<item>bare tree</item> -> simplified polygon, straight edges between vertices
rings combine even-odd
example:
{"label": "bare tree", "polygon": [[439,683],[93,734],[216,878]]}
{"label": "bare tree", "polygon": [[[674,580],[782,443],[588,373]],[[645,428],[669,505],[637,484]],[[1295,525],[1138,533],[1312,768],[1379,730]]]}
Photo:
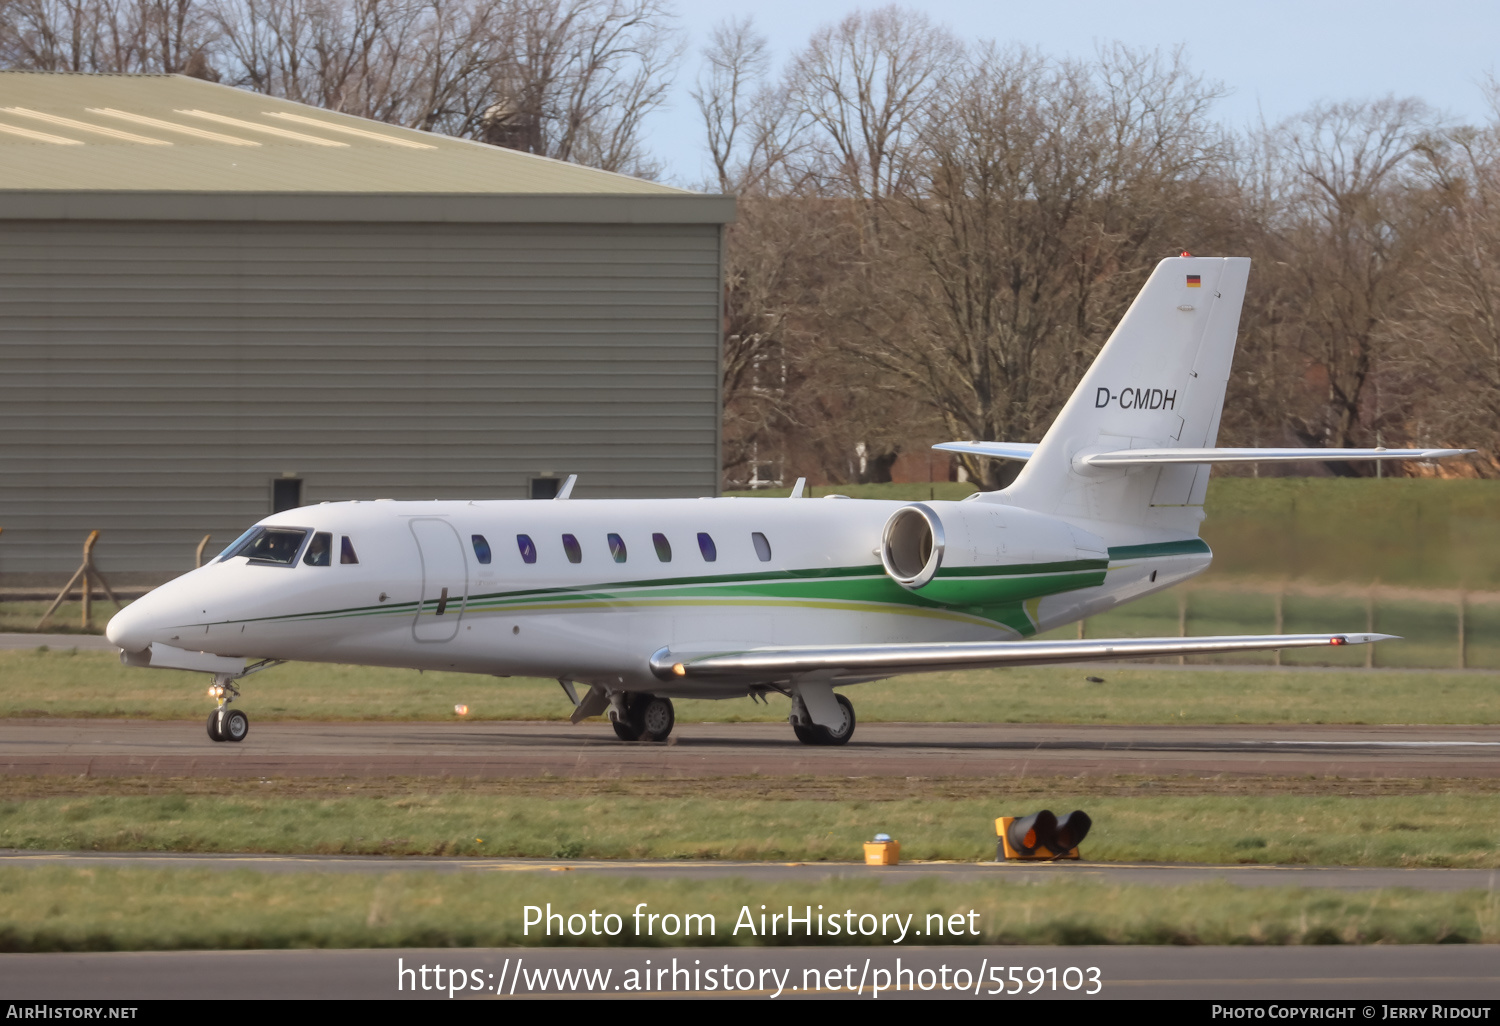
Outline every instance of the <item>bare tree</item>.
{"label": "bare tree", "polygon": [[1445,147],[1430,149],[1428,167],[1434,189],[1444,202],[1439,229],[1432,234],[1414,304],[1417,315],[1405,339],[1403,370],[1411,399],[1409,411],[1435,434],[1418,442],[1442,442],[1482,448],[1469,462],[1479,476],[1500,477],[1500,292],[1500,83],[1491,82],[1489,92],[1495,118],[1484,128],[1461,127],[1448,132]]}
{"label": "bare tree", "polygon": [[[978,49],[965,72],[950,79],[913,163],[915,187],[893,217],[878,287],[872,288],[858,348],[884,368],[892,384],[921,399],[956,437],[1025,441],[1040,435],[1156,260],[1172,251],[1174,233],[1201,203],[1193,192],[1214,166],[1215,135],[1206,115],[1217,88],[1188,73],[1178,57],[1114,49],[1093,64],[1053,61],[1027,50],[1000,51],[991,46]],[[995,488],[1009,482],[1015,468],[990,461],[964,461],[971,477]]]}
{"label": "bare tree", "polygon": [[[1291,428],[1304,444],[1343,447],[1377,442],[1372,385],[1377,369],[1392,355],[1401,332],[1398,325],[1409,316],[1429,235],[1438,223],[1443,198],[1421,178],[1422,167],[1440,144],[1438,117],[1419,100],[1390,98],[1366,103],[1322,104],[1277,129],[1272,143],[1279,155],[1281,203],[1267,236],[1275,260],[1264,269],[1278,290],[1287,344],[1301,359],[1305,378],[1314,385],[1291,416]],[[1350,464],[1329,464],[1334,473],[1354,476],[1364,471]]]}
{"label": "bare tree", "polygon": [[950,31],[935,25],[920,12],[889,5],[871,13],[854,12],[837,25],[820,29],[793,61],[786,91],[810,122],[822,160],[818,169],[839,192],[860,201],[877,200],[900,192],[907,166],[904,157],[919,135],[944,80],[962,56],[962,46]]}
{"label": "bare tree", "polygon": [[11,68],[51,71],[127,73],[182,73],[213,77],[206,61],[214,31],[198,0],[10,0],[0,5],[0,62]]}
{"label": "bare tree", "polygon": [[713,31],[710,43],[704,50],[704,66],[691,93],[704,124],[709,155],[714,165],[720,192],[737,192],[744,176],[736,171],[736,164],[743,164],[741,154],[750,133],[756,94],[764,88],[770,60],[766,38],[753,29],[753,19],[747,17],[721,22]]}

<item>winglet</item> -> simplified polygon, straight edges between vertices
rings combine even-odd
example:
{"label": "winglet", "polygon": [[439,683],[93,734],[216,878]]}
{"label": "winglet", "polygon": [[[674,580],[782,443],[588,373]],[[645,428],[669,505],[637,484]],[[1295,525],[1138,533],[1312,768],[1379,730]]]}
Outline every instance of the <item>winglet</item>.
{"label": "winglet", "polygon": [[578,479],[578,474],[570,474],[566,479],[562,486],[554,497],[555,500],[565,500],[570,498],[573,489]]}
{"label": "winglet", "polygon": [[804,490],[806,482],[806,477],[798,477],[796,482],[788,498],[800,498],[804,497]]}

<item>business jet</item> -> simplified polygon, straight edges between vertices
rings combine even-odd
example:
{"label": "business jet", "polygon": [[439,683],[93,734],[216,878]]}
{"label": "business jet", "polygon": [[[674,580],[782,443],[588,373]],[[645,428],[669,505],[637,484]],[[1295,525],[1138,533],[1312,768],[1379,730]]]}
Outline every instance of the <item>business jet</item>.
{"label": "business jet", "polygon": [[1209,567],[1211,550],[1198,536],[1210,468],[1217,463],[1435,459],[1472,449],[1215,449],[1250,260],[1184,256],[1161,261],[1040,443],[951,442],[937,449],[1024,463],[1010,487],[952,502],[871,501],[840,497],[773,499],[574,500],[570,481],[554,501],[347,501],[293,509],[263,519],[205,566],[163,585],[118,613],[106,627],[125,664],[208,672],[217,704],[207,726],[214,741],[243,742],[250,720],[233,703],[245,678],[289,659],[556,679],[573,707],[572,722],[606,713],[622,741],[663,741],[674,727],[673,698],[787,698],[794,737],[811,745],[844,745],[855,733],[855,709],[838,688],[900,674],[1376,642],[1389,635],[1350,633],[1038,641],[1034,636],[1178,584]]}

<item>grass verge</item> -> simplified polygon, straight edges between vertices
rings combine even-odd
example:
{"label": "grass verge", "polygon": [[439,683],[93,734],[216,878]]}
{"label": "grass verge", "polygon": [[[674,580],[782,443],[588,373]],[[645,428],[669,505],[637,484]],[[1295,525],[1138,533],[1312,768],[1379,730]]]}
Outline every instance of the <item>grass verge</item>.
{"label": "grass verge", "polygon": [[902,841],[904,859],[979,861],[994,857],[993,819],[1048,807],[1059,813],[1082,807],[1095,821],[1083,852],[1090,860],[1379,866],[1500,867],[1500,795],[1494,792],[1319,794],[1154,794],[1144,781],[1128,794],[1075,790],[1073,781],[1054,781],[1051,791],[993,783],[984,797],[958,786],[908,787],[901,779],[864,786],[857,797],[809,797],[786,791],[767,797],[753,794],[763,781],[703,785],[672,796],[615,782],[580,787],[545,783],[536,791],[415,787],[378,788],[326,781],[319,793],[272,781],[241,784],[236,792],[173,790],[173,782],[156,782],[163,794],[113,793],[34,794],[0,802],[0,847],[33,850],[398,854],[614,859],[858,860],[862,842],[882,830]]}
{"label": "grass verge", "polygon": [[[743,910],[784,910],[843,913],[911,916],[909,943],[1020,944],[1330,944],[1500,942],[1500,900],[1494,892],[1339,891],[1294,888],[1239,888],[1223,883],[1164,888],[1071,880],[1030,885],[1003,881],[955,884],[934,879],[888,885],[877,880],[832,880],[811,884],[762,884],[739,879],[687,880],[591,879],[584,875],[394,873],[381,877],[357,875],[51,867],[0,868],[0,951],[50,951],[352,947],[629,946],[892,943],[892,937],[789,935],[756,937],[735,928]],[[548,938],[523,927],[524,906],[551,904],[555,911],[620,915],[619,936]],[[708,915],[691,936],[637,935],[631,914],[639,901],[651,912]],[[966,931],[957,937],[925,933],[927,925],[957,914]]]}
{"label": "grass verge", "polygon": [[[1500,722],[1500,687],[1494,674],[1342,670],[1202,670],[1143,666],[1127,668],[1045,667],[911,676],[859,685],[847,690],[862,722],[955,722],[1191,724],[1232,723],[1484,724]],[[454,705],[467,704],[472,720],[565,720],[572,707],[552,681],[296,662],[246,680],[243,706],[255,721],[455,720]],[[206,675],[123,667],[107,652],[31,649],[0,651],[0,717],[118,717],[169,720],[203,719],[213,705],[205,696]],[[786,701],[774,697],[768,707],[745,700],[675,702],[680,722],[781,722],[787,717]],[[1103,677],[1105,684],[1089,683],[1088,676]]]}

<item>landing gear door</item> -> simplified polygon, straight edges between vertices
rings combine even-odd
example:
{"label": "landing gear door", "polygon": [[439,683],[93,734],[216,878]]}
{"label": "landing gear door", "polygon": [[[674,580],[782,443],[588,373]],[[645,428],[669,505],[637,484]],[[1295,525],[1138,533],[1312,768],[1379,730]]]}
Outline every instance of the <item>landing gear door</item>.
{"label": "landing gear door", "polygon": [[421,518],[410,521],[410,527],[418,546],[422,569],[422,593],[413,625],[413,637],[420,642],[444,642],[453,639],[457,634],[466,603],[468,582],[466,556],[459,535],[447,521],[434,518]]}

